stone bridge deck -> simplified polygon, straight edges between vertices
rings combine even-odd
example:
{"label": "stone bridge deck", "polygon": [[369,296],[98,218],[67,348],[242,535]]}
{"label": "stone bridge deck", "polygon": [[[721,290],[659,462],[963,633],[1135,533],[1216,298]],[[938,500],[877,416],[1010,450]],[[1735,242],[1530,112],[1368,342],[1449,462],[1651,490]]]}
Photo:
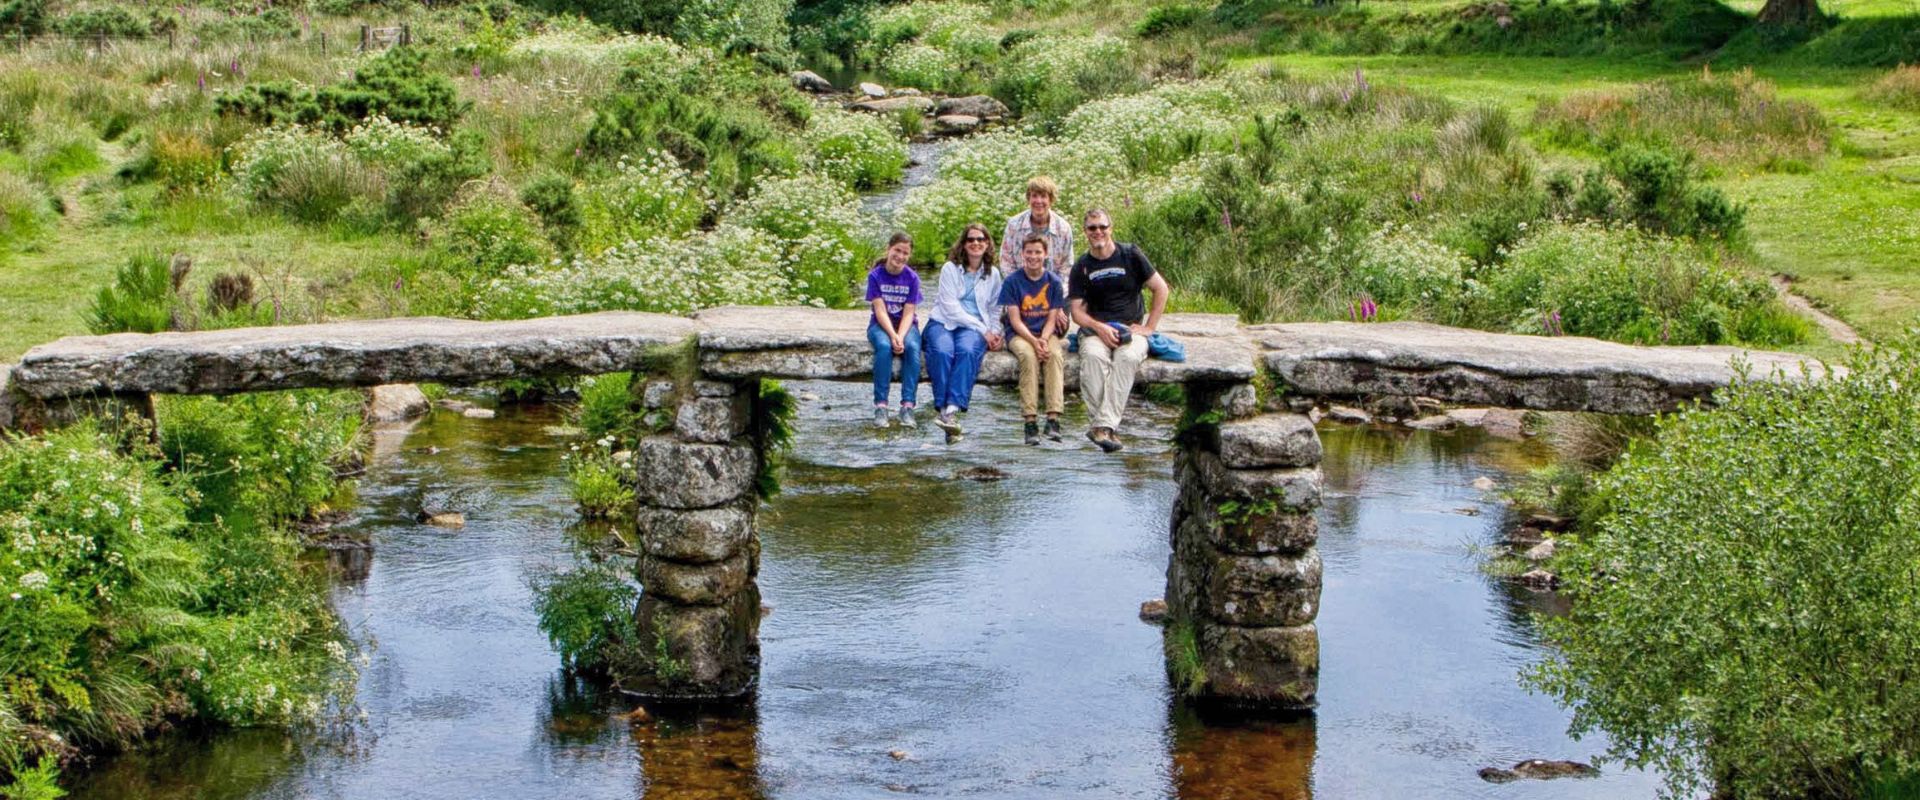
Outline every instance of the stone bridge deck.
{"label": "stone bridge deck", "polygon": [[[392,383],[433,382],[459,385],[512,377],[587,375],[634,369],[693,339],[701,372],[713,378],[863,379],[871,358],[864,331],[868,312],[796,308],[726,307],[682,317],[626,311],[501,322],[408,318],[201,332],[68,337],[31,349],[11,371],[0,369],[0,396],[41,401],[129,394],[216,394],[317,387],[344,388]],[[1190,357],[1184,364],[1150,360],[1139,374],[1142,383],[1236,383],[1249,381],[1264,367],[1286,393],[1299,396],[1422,395],[1449,402],[1550,410],[1649,413],[1705,397],[1734,378],[1736,361],[1745,361],[1754,375],[1796,379],[1824,368],[1800,355],[1719,347],[1636,347],[1580,338],[1507,335],[1415,323],[1304,323],[1243,326],[1227,315],[1170,314],[1162,329],[1185,343]],[[1017,378],[1012,356],[994,352],[982,367],[981,382],[1006,385]]]}

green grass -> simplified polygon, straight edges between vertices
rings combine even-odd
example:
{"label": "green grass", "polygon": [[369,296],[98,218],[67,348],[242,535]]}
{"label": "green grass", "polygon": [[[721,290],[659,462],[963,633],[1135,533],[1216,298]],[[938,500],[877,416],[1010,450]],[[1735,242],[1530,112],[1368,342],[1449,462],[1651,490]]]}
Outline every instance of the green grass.
{"label": "green grass", "polygon": [[[1870,102],[1861,93],[1885,72],[1871,69],[1802,68],[1775,65],[1756,68],[1755,73],[1775,83],[1781,97],[1813,102],[1835,125],[1835,154],[1806,174],[1778,174],[1752,170],[1722,174],[1713,181],[1749,208],[1748,229],[1758,270],[1794,277],[1799,292],[1872,339],[1889,339],[1920,322],[1920,114]],[[1293,54],[1236,61],[1234,67],[1246,70],[1265,63],[1305,76],[1349,75],[1362,68],[1373,82],[1432,91],[1461,101],[1490,103],[1506,108],[1520,120],[1528,120],[1539,105],[1578,91],[1625,89],[1638,82],[1689,75],[1699,68],[1655,59],[1553,58],[1481,56],[1330,56]],[[1810,350],[1833,353],[1831,343],[1815,342]],[[1552,150],[1534,136],[1536,147]]]}

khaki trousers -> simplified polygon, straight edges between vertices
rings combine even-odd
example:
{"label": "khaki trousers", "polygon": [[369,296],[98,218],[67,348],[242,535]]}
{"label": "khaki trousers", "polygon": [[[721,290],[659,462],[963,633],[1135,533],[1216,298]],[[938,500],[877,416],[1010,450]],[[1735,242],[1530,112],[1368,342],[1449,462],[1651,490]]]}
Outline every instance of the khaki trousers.
{"label": "khaki trousers", "polygon": [[1034,349],[1025,339],[1009,336],[1009,349],[1016,358],[1019,366],[1019,392],[1023,417],[1036,417],[1039,411],[1040,392],[1044,383],[1046,411],[1050,415],[1058,415],[1064,411],[1064,396],[1063,392],[1065,344],[1062,336],[1054,335],[1046,339],[1050,357],[1044,362],[1040,362]]}
{"label": "khaki trousers", "polygon": [[1130,394],[1138,367],[1147,358],[1148,350],[1145,336],[1133,335],[1127,344],[1111,350],[1096,334],[1083,330],[1079,343],[1081,376],[1080,390],[1088,410],[1090,426],[1117,429]]}

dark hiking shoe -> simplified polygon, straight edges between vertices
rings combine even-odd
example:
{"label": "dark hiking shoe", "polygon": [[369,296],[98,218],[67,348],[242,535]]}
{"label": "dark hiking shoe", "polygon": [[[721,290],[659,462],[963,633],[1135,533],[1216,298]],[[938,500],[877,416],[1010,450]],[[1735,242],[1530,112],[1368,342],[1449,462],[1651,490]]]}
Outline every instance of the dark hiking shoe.
{"label": "dark hiking shoe", "polygon": [[1113,453],[1122,450],[1124,446],[1115,432],[1109,429],[1101,439],[1097,441],[1098,446],[1106,453]]}
{"label": "dark hiking shoe", "polygon": [[1024,443],[1031,446],[1040,444],[1039,426],[1036,422],[1030,421],[1024,422]]}
{"label": "dark hiking shoe", "polygon": [[1063,432],[1058,420],[1054,418],[1048,418],[1044,424],[1044,435],[1052,441],[1059,442],[1063,440]]}

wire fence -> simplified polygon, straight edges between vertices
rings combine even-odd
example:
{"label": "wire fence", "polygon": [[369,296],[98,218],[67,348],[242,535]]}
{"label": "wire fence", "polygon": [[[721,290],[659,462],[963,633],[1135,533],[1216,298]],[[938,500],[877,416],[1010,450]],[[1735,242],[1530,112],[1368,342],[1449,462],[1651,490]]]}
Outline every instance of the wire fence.
{"label": "wire fence", "polygon": [[265,49],[285,50],[292,46],[304,46],[320,53],[377,50],[412,43],[411,25],[387,26],[361,25],[356,37],[342,37],[319,31],[288,36],[252,36],[203,39],[199,36],[172,31],[146,34],[102,33],[92,34],[44,33],[29,35],[18,33],[0,33],[0,50],[18,53],[30,47],[48,45],[90,50],[104,53],[123,48],[187,49],[192,50],[216,49],[227,51],[237,48],[249,52]]}

